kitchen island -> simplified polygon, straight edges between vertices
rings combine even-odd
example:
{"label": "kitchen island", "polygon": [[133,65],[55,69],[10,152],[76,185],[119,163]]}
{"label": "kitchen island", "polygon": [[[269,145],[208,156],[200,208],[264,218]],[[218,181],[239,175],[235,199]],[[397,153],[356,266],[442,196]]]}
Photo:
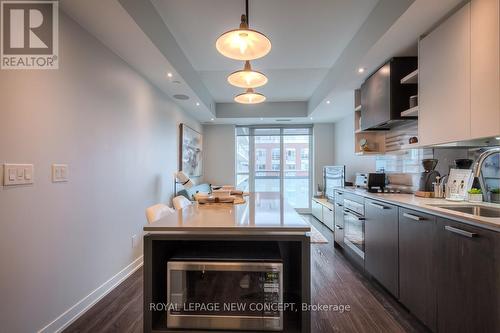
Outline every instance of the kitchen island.
{"label": "kitchen island", "polygon": [[[144,227],[144,332],[201,332],[222,330],[223,325],[225,332],[252,331],[310,332],[310,312],[302,310],[302,304],[310,304],[310,227],[278,193],[261,192],[245,197],[246,203],[239,205],[220,204],[202,205],[194,204],[165,217],[154,223]],[[280,304],[279,309],[260,309],[259,304]],[[226,308],[226,303],[237,304],[244,307],[237,310]],[[183,271],[174,271],[175,267],[194,267],[192,263],[200,269],[190,268]],[[171,307],[172,303],[182,304],[182,309]],[[220,268],[225,265],[238,268]],[[267,267],[260,270],[255,267]]]}

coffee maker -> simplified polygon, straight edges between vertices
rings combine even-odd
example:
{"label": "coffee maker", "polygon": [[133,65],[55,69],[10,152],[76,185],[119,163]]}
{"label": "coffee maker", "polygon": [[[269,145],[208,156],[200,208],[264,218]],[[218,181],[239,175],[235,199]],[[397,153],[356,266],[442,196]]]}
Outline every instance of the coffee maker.
{"label": "coffee maker", "polygon": [[422,166],[425,168],[420,177],[419,187],[419,191],[428,192],[433,192],[433,183],[435,183],[437,179],[440,175],[438,171],[434,170],[437,165],[438,161],[437,159],[422,159]]}

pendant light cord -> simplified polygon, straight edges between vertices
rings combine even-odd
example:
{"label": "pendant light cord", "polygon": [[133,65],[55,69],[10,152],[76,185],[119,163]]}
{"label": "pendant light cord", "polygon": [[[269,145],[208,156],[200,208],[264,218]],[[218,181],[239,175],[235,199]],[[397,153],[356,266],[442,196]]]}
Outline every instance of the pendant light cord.
{"label": "pendant light cord", "polygon": [[246,9],[246,22],[249,27],[249,1],[247,0],[245,1]]}

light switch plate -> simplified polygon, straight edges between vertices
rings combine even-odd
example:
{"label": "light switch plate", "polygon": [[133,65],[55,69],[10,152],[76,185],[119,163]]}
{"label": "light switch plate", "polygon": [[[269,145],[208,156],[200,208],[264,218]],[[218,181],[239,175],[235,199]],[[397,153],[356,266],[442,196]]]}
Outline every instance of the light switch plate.
{"label": "light switch plate", "polygon": [[4,178],[3,186],[23,185],[34,184],[34,164],[13,164],[7,163],[3,165],[4,173]]}
{"label": "light switch plate", "polygon": [[52,164],[52,182],[67,182],[69,178],[68,177],[68,165],[66,164]]}

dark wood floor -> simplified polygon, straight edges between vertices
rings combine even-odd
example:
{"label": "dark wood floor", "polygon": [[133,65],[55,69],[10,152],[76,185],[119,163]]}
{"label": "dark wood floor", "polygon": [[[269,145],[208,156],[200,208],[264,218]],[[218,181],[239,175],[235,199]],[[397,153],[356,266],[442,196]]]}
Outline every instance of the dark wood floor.
{"label": "dark wood floor", "polygon": [[[333,248],[333,235],[331,231],[316,220],[311,216],[307,216],[313,225],[329,240],[329,244],[313,244],[311,250],[312,304],[335,304],[350,305],[351,311],[342,313],[332,311],[312,313],[312,333],[347,332],[426,332],[425,328],[418,323],[415,319],[378,285],[368,280],[353,267],[344,257],[341,252]],[[142,307],[143,287],[142,269],[140,269],[105,297],[63,332],[124,332],[142,332]]]}

